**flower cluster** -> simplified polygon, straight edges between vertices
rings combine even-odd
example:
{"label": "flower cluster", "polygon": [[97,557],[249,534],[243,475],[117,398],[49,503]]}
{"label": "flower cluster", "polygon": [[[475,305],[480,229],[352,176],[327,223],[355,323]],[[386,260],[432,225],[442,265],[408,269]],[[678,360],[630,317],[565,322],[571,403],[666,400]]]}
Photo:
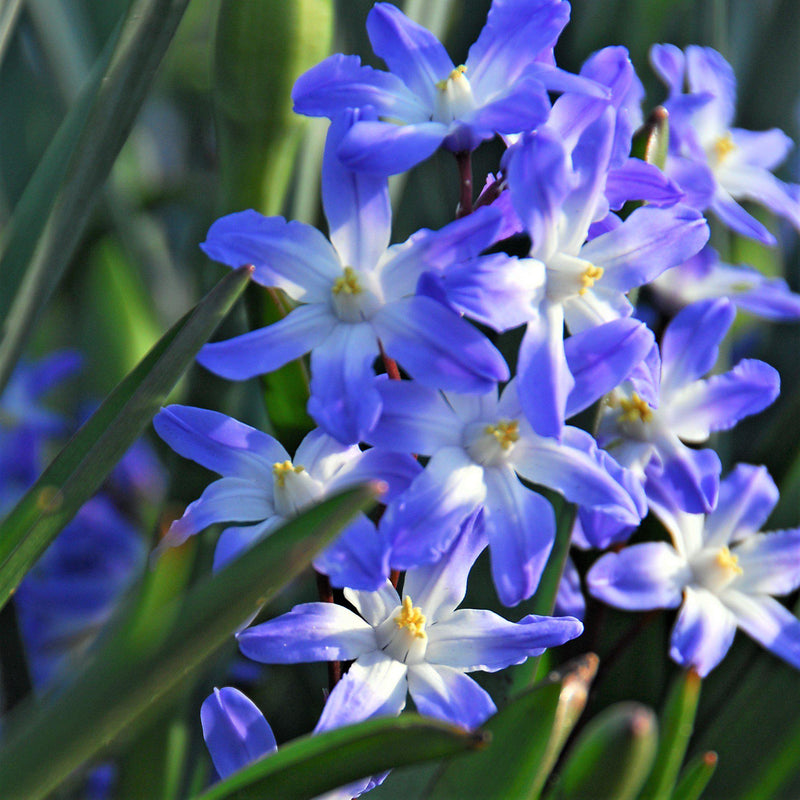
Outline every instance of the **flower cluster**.
{"label": "flower cluster", "polygon": [[[774,402],[780,386],[775,369],[751,358],[709,377],[738,306],[777,319],[800,319],[800,302],[784,284],[723,263],[709,245],[708,210],[734,231],[773,245],[774,236],[736,201],[755,200],[800,227],[800,194],[770,174],[788,148],[787,136],[732,128],[735,86],[729,65],[714,51],[659,45],[651,62],[669,87],[670,151],[663,165],[633,157],[633,136],[642,124],[643,88],[623,47],[609,47],[591,56],[577,76],[556,67],[552,50],[570,15],[566,0],[494,0],[485,26],[462,64],[456,65],[434,37],[391,4],[377,2],[366,19],[370,42],[390,71],[363,66],[357,56],[333,55],[297,79],[292,96],[298,113],[331,119],[322,167],[322,200],[329,236],[306,224],[243,210],[215,221],[202,247],[211,258],[234,268],[251,263],[256,283],[283,292],[291,309],[278,323],[203,348],[198,361],[217,375],[236,380],[262,375],[310,353],[309,413],[316,425],[291,456],[273,437],[215,411],[170,405],[155,418],[156,431],[175,451],[220,475],[170,528],[164,547],[223,522],[214,565],[219,569],[300,510],[339,488],[376,477],[388,486],[378,521],[361,516],[313,564],[347,603],[311,602],[237,633],[240,652],[260,663],[353,662],[327,698],[317,730],[403,710],[409,693],[418,711],[470,728],[496,711],[491,696],[465,673],[500,670],[581,635],[582,623],[574,617],[525,616],[513,623],[489,610],[460,609],[472,565],[487,547],[496,594],[504,606],[516,606],[535,594],[559,534],[582,548],[617,547],[597,561],[586,579],[592,596],[625,609],[680,608],[669,654],[704,676],[725,654],[737,625],[786,661],[800,667],[800,622],[768,595],[788,593],[800,585],[800,533],[757,534],[777,496],[765,470],[741,464],[722,480],[722,461],[712,448],[696,446]],[[441,147],[455,154],[463,181],[458,218],[437,231],[424,229],[394,244],[388,176],[411,168]],[[225,688],[205,701],[202,723],[215,764],[222,776],[276,747],[267,723],[245,696]],[[507,145],[497,171],[472,207],[470,154],[494,136]],[[636,317],[635,290],[647,285],[682,311],[652,330]],[[672,540],[622,546],[650,510],[661,520]],[[560,532],[544,487],[578,507],[574,529]],[[580,609],[575,571],[568,563],[560,604]],[[567,422],[592,406],[596,424],[587,431]],[[525,243],[522,254],[505,245],[511,236]]]}

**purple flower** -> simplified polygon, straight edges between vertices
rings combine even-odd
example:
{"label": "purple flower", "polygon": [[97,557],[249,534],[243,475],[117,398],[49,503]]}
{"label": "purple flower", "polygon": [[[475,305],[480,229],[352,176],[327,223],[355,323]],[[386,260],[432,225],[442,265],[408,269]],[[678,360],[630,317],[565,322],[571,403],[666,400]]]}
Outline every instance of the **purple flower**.
{"label": "purple flower", "polygon": [[738,627],[776,655],[800,669],[800,621],[770,595],[785,595],[800,587],[800,529],[758,533],[778,499],[778,490],[764,468],[741,464],[721,483],[717,509],[706,515],[685,513],[667,493],[657,493],[650,503],[672,537],[672,544],[653,542],[633,545],[600,558],[586,575],[590,593],[615,607],[633,610],[681,607],[671,637],[670,657],[682,666],[695,668],[703,677],[726,655]]}
{"label": "purple flower", "polygon": [[713,450],[691,449],[683,443],[700,444],[714,431],[729,429],[744,417],[762,410],[776,399],[779,389],[779,375],[771,366],[756,360],[743,360],[728,372],[703,379],[717,360],[718,346],[735,317],[735,307],[724,298],[696,303],[684,309],[674,318],[664,333],[660,353],[656,346],[632,377],[609,395],[604,407],[598,429],[598,440],[623,466],[636,471],[645,480],[647,494],[657,484],[674,495],[679,505],[691,514],[709,511],[715,506],[721,464]]}
{"label": "purple flower", "polygon": [[306,603],[277,618],[245,630],[237,635],[242,653],[264,663],[300,663],[310,661],[343,660],[354,662],[330,695],[316,730],[323,730],[378,714],[398,714],[406,706],[406,694],[410,693],[419,712],[470,728],[479,725],[497,709],[488,694],[464,673],[479,670],[495,672],[572,639],[582,632],[582,623],[570,617],[554,618],[529,615],[514,624],[488,610],[457,609],[465,594],[468,573],[486,542],[472,518],[437,564],[407,571],[401,596],[388,581],[378,592],[344,591],[355,611],[329,603]]}
{"label": "purple flower", "polygon": [[439,558],[469,515],[482,508],[491,556],[492,573],[499,597],[505,605],[514,605],[534,593],[554,540],[555,525],[552,507],[543,496],[523,485],[519,478],[553,489],[574,502],[602,509],[623,524],[637,524],[646,510],[642,488],[609,457],[597,449],[594,439],[582,430],[566,426],[561,440],[539,436],[523,416],[515,380],[508,384],[499,400],[496,391],[478,397],[437,392],[410,381],[379,381],[385,411],[371,437],[377,446],[431,456],[425,470],[412,482],[407,492],[388,508],[380,524],[392,541],[391,564],[401,570]]}
{"label": "purple flower", "polygon": [[262,329],[202,348],[198,361],[224,378],[242,379],[269,372],[311,350],[311,395],[308,408],[316,423],[346,445],[363,440],[380,415],[380,398],[373,384],[373,364],[381,346],[413,377],[429,385],[465,392],[481,392],[510,375],[502,356],[476,328],[430,297],[415,296],[417,280],[424,271],[447,265],[478,264],[480,251],[492,243],[500,224],[500,212],[486,208],[437,232],[421,230],[404,243],[389,247],[391,217],[386,179],[346,171],[335,156],[335,146],[349,126],[349,120],[340,118],[331,125],[323,166],[323,203],[331,233],[331,242],[311,226],[247,211],[226,216],[213,224],[202,248],[213,258],[234,267],[251,262],[255,266],[254,281],[281,289],[300,305],[280,321]]}
{"label": "purple flower", "polygon": [[385,174],[403,172],[431,155],[440,145],[453,152],[470,151],[496,134],[510,134],[530,130],[544,122],[550,110],[547,90],[580,91],[602,97],[605,90],[593,82],[558,69],[553,62],[553,47],[569,18],[570,6],[563,0],[493,0],[485,26],[463,64],[455,66],[439,41],[428,31],[410,20],[394,5],[378,2],[368,14],[367,29],[374,51],[388,64],[389,73],[362,66],[357,56],[333,55],[300,77],[291,92],[297,113],[332,118],[347,107],[373,108],[379,119],[358,122],[343,140],[337,153],[349,169]]}
{"label": "purple flower", "polygon": [[769,245],[776,244],[774,236],[736,201],[750,199],[789,221],[800,230],[800,187],[783,183],[770,172],[782,162],[794,143],[779,129],[757,132],[731,127],[735,115],[736,81],[732,68],[719,53],[712,49],[695,46],[687,47],[685,53],[673,45],[654,45],[651,51],[651,63],[670,91],[665,105],[670,114],[670,153],[665,170],[687,194],[686,202],[701,210],[710,208],[722,222],[735,231]]}
{"label": "purple flower", "polygon": [[[172,405],[162,410],[154,419],[155,430],[176,452],[223,476],[208,486],[200,498],[189,505],[181,518],[173,523],[160,546],[173,546],[213,524],[239,522],[247,525],[226,528],[219,537],[213,566],[218,569],[303,509],[331,493],[359,482],[377,477],[386,481],[389,488],[387,500],[406,487],[421,469],[410,455],[385,453],[375,449],[363,453],[356,445],[344,446],[319,430],[311,431],[300,444],[293,460],[273,437],[217,412],[196,408]],[[374,588],[380,585],[388,573],[388,545],[367,516],[360,515],[345,530],[338,539],[313,561],[314,567],[329,576],[333,585]]]}

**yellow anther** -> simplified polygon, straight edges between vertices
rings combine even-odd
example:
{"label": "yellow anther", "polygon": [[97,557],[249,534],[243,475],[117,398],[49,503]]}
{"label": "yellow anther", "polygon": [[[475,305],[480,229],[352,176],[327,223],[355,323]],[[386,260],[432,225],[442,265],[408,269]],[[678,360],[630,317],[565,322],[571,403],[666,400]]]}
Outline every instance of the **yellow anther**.
{"label": "yellow anther", "polygon": [[519,440],[519,424],[517,420],[500,420],[496,425],[488,425],[483,431],[488,435],[493,436],[504,450],[510,449],[513,444]]}
{"label": "yellow anther", "polygon": [[344,269],[344,274],[335,280],[332,289],[333,294],[359,295],[363,290],[358,279],[358,273],[351,267],[347,265]]}
{"label": "yellow anther", "polygon": [[621,417],[624,421],[631,422],[641,421],[644,422],[649,422],[653,416],[652,410],[645,400],[642,399],[637,393],[633,393],[630,399],[626,398],[620,398],[619,404],[622,409]]}
{"label": "yellow anther", "polygon": [[291,461],[287,460],[283,462],[276,462],[273,466],[273,475],[277,482],[278,486],[283,487],[285,484],[286,476],[288,472],[300,473],[304,471],[304,467],[301,465],[294,466]]}
{"label": "yellow anther", "polygon": [[735,574],[742,574],[743,570],[739,565],[737,556],[731,553],[727,546],[719,550],[716,557],[716,564],[722,569],[727,572],[731,572]]}
{"label": "yellow anther", "polygon": [[436,82],[436,87],[441,91],[445,91],[448,86],[448,82],[456,80],[467,71],[467,66],[462,64],[452,70],[448,78]]}
{"label": "yellow anther", "polygon": [[425,627],[426,619],[420,607],[413,607],[411,597],[405,596],[403,600],[401,612],[394,618],[398,628],[407,628],[412,635],[417,638],[423,639],[427,638]]}
{"label": "yellow anther", "polygon": [[601,279],[604,273],[604,268],[593,265],[588,266],[580,276],[581,287],[579,290],[579,295],[584,295],[586,291],[594,286],[595,282]]}
{"label": "yellow anther", "polygon": [[718,163],[721,162],[735,150],[736,146],[733,141],[730,133],[726,133],[726,134],[717,138],[713,146],[715,155]]}

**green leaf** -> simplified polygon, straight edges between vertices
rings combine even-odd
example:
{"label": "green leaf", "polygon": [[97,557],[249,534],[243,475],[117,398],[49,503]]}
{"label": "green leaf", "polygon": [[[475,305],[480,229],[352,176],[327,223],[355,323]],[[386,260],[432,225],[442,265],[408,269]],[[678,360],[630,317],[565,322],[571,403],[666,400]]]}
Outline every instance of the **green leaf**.
{"label": "green leaf", "polygon": [[467,750],[482,749],[487,738],[479,731],[471,732],[447,723],[413,714],[405,714],[398,718],[380,718],[302,738],[280,747],[278,751],[238,772],[214,786],[201,796],[201,800],[245,800],[256,797],[278,797],[284,800],[311,798],[361,778],[380,773],[391,768],[447,757]]}
{"label": "green leaf", "polygon": [[316,554],[331,542],[356,513],[371,506],[378,487],[368,485],[347,490],[311,508],[275,531],[225,568],[194,586],[183,597],[170,597],[169,584],[170,561],[180,556],[179,550],[163,553],[168,567],[151,573],[136,601],[71,685],[14,716],[4,728],[4,746],[0,753],[0,797],[17,797],[36,800],[46,795],[137,722],[161,710],[169,692],[184,690],[192,673],[275,594],[309,565]]}
{"label": "green leaf", "polygon": [[680,672],[671,686],[662,715],[658,750],[652,771],[642,791],[642,797],[648,800],[665,800],[671,796],[693,730],[702,681],[698,674],[693,670]]}
{"label": "green leaf", "polygon": [[72,438],[0,526],[0,605],[4,604],[30,568],[55,537],[99,487],[109,472],[128,449],[163,403],[172,388],[247,284],[251,271],[243,268],[227,275],[195,308],[167,332],[140,363],[117,387],[101,406]]}
{"label": "green leaf", "polygon": [[691,761],[682,772],[679,780],[672,795],[673,800],[699,800],[715,771],[718,761],[717,754],[712,751],[708,751],[698,756]]}
{"label": "green leaf", "polygon": [[551,674],[545,681],[523,693],[487,721],[482,729],[491,735],[490,744],[485,750],[452,758],[445,765],[432,784],[428,797],[432,800],[460,797],[479,797],[483,800],[514,798],[536,798],[569,733],[585,705],[589,685],[596,671],[597,658],[590,654]]}
{"label": "green leaf", "polygon": [[617,800],[632,800],[644,784],[653,762],[657,746],[657,723],[655,715],[650,709],[637,703],[627,702],[617,704],[606,709],[590,721],[572,748],[557,781],[547,796],[548,800],[595,800],[599,798],[613,798]]}
{"label": "green leaf", "polygon": [[31,181],[13,216],[2,245],[0,275],[11,276],[11,290],[16,292],[10,309],[5,300],[10,294],[0,293],[0,318],[4,319],[3,338],[0,344],[0,389],[4,387],[42,309],[57,285],[74,251],[112,166],[128,135],[162,58],[190,0],[133,0],[111,52],[107,47],[90,79],[90,86],[73,107]]}

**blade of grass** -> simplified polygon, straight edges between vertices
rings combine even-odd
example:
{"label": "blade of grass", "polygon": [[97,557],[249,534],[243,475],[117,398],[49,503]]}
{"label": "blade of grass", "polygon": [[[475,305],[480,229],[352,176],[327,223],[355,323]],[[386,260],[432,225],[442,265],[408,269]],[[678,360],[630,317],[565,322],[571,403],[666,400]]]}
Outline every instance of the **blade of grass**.
{"label": "blade of grass", "polygon": [[32,565],[64,526],[98,488],[108,473],[127,450],[163,403],[172,388],[248,283],[251,270],[243,268],[227,275],[195,308],[167,332],[140,363],[117,387],[100,407],[72,438],[0,526],[0,607],[4,604]]}

